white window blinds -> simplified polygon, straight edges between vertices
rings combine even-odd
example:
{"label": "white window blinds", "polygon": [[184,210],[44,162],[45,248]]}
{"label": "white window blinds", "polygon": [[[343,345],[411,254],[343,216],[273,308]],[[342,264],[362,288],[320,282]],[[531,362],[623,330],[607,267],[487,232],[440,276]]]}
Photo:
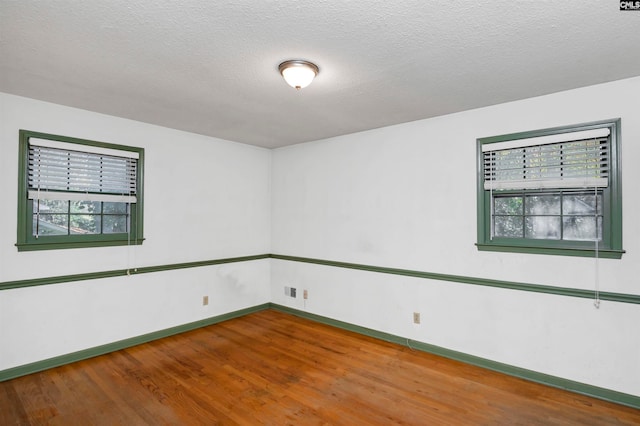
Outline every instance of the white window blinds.
{"label": "white window blinds", "polygon": [[523,139],[512,140],[482,145],[484,167],[484,189],[491,190],[601,187],[608,187],[609,163],[609,128],[601,128],[592,130],[573,132]]}
{"label": "white window blinds", "polygon": [[137,191],[136,182],[138,153],[134,152],[74,144],[50,140],[31,138],[29,142],[28,171],[28,198],[34,199],[102,201],[135,203]]}

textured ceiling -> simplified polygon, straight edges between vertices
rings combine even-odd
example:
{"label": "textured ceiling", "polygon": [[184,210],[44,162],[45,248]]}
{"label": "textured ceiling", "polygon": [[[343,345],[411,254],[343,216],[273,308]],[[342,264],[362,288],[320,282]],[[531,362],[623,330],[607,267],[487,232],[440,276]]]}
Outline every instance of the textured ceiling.
{"label": "textured ceiling", "polygon": [[[309,141],[640,75],[640,12],[621,12],[617,0],[550,1],[478,0],[474,1],[270,0],[159,0],[57,1],[0,0],[0,91],[254,145],[274,147]],[[310,86],[298,92],[286,85],[276,70],[280,61],[295,58],[307,59],[319,64],[320,74]]]}

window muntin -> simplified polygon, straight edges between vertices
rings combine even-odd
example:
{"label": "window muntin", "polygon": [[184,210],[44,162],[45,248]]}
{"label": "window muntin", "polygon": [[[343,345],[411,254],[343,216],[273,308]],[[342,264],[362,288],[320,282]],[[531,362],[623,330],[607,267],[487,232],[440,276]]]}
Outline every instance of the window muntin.
{"label": "window muntin", "polygon": [[482,250],[594,256],[596,252],[602,257],[620,258],[622,254],[622,219],[619,147],[619,119],[580,125],[478,139],[478,248]]}
{"label": "window muntin", "polygon": [[574,192],[561,191],[557,192],[543,193],[496,194],[493,198],[493,238],[512,238],[550,240],[585,241],[602,241],[602,191],[595,192]]}
{"label": "window muntin", "polygon": [[77,235],[130,233],[130,207],[128,203],[116,202],[53,200],[29,200],[30,208],[33,212],[32,235],[39,237],[51,235]]}
{"label": "window muntin", "polygon": [[142,206],[143,149],[21,130],[20,135],[20,181],[18,211],[18,247],[19,251],[113,245],[141,244],[143,240],[142,231]]}

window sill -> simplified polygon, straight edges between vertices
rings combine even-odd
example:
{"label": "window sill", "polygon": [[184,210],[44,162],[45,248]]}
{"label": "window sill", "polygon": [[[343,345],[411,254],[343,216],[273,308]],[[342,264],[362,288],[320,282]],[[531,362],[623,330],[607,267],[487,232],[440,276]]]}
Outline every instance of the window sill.
{"label": "window sill", "polygon": [[[595,249],[577,248],[542,247],[520,246],[495,244],[490,244],[476,243],[478,251],[508,252],[519,253],[568,256],[587,257],[596,258],[596,253]],[[620,259],[625,252],[624,250],[606,249],[599,249],[597,253],[597,258],[616,259]]]}
{"label": "window sill", "polygon": [[28,251],[50,250],[82,248],[102,247],[119,246],[127,246],[142,245],[144,239],[130,240],[91,241],[81,242],[63,242],[41,243],[17,243],[16,246],[19,252]]}

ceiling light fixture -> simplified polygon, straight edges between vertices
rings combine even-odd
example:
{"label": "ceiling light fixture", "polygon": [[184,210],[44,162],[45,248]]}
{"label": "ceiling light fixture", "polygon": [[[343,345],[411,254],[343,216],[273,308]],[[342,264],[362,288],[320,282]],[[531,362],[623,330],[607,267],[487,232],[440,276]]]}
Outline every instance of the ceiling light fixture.
{"label": "ceiling light fixture", "polygon": [[298,90],[307,86],[310,84],[319,72],[319,68],[314,64],[308,61],[302,60],[288,60],[281,63],[278,68],[285,81],[292,87]]}

